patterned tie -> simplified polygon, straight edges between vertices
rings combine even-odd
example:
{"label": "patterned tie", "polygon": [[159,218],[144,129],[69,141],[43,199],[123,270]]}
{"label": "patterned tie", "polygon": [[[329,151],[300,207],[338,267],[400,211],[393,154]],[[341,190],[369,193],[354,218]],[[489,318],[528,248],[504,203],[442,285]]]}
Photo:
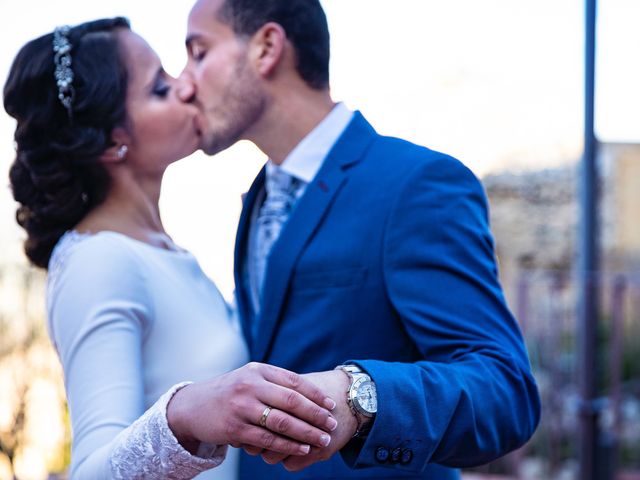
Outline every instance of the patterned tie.
{"label": "patterned tie", "polygon": [[255,277],[257,282],[257,298],[261,297],[268,256],[272,248],[289,216],[297,197],[296,194],[301,185],[301,181],[277,168],[267,174],[265,185],[267,195],[257,217],[257,227],[256,246],[254,258]]}

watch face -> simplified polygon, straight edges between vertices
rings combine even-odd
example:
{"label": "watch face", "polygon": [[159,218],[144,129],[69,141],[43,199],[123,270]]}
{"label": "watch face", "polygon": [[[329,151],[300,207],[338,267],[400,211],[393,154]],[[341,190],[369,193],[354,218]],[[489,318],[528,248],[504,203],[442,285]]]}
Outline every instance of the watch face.
{"label": "watch face", "polygon": [[375,414],[377,411],[377,396],[376,387],[374,383],[370,381],[365,381],[359,385],[357,390],[356,399],[361,409],[370,414]]}

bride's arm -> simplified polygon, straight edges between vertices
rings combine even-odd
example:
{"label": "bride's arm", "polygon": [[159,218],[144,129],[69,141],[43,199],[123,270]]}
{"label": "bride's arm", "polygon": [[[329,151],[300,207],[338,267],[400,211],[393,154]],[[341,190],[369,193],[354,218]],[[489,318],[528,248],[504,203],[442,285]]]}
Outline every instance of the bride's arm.
{"label": "bride's arm", "polygon": [[166,394],[145,413],[142,355],[142,342],[150,327],[153,315],[140,268],[135,257],[121,245],[109,243],[111,239],[95,237],[72,247],[59,267],[50,270],[49,310],[50,330],[62,361],[73,432],[71,478],[139,478],[143,476],[154,478],[191,478],[199,472],[217,466],[224,458],[225,448],[214,450],[211,458],[200,458],[187,452],[176,440],[166,422],[166,406],[173,392]]}

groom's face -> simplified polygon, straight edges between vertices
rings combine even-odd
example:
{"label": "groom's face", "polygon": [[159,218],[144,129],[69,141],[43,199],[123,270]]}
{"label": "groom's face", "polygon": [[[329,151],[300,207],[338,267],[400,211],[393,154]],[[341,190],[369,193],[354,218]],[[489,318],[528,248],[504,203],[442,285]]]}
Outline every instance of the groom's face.
{"label": "groom's face", "polygon": [[250,137],[252,128],[260,118],[265,108],[266,96],[262,87],[250,64],[249,57],[249,39],[237,36],[230,26],[220,21],[217,13],[224,0],[199,0],[193,8],[189,16],[187,38],[188,62],[183,74],[190,77],[194,87],[194,102],[200,111],[201,149],[208,154],[214,154],[229,147],[239,140]]}

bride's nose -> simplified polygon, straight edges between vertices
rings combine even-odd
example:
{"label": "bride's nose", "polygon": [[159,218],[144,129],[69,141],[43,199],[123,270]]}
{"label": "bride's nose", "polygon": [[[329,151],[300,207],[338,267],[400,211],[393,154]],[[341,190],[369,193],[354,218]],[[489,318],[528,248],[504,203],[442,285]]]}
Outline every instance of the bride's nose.
{"label": "bride's nose", "polygon": [[193,101],[195,97],[196,91],[195,84],[191,75],[187,72],[183,71],[178,78],[177,95],[180,100],[185,103],[189,103]]}

